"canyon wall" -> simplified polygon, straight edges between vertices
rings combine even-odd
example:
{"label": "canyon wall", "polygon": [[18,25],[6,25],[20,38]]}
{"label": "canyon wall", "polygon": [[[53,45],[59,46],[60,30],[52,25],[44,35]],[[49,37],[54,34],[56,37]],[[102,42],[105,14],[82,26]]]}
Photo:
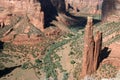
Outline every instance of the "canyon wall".
{"label": "canyon wall", "polygon": [[41,4],[41,8],[44,13],[45,17],[45,27],[49,27],[51,22],[54,20],[56,20],[56,15],[57,17],[59,13],[63,13],[63,15],[66,11],[65,6],[65,0],[39,0],[39,1]]}
{"label": "canyon wall", "polygon": [[23,16],[27,16],[30,20],[31,23],[37,28],[42,31],[44,30],[44,13],[45,12],[41,11],[41,4],[36,0],[1,0],[0,3],[1,7],[2,7],[6,8],[4,9],[5,11],[1,14],[6,14],[7,11],[8,14],[6,16],[9,14],[14,15]]}
{"label": "canyon wall", "polygon": [[72,7],[74,11],[75,12],[80,11],[78,12],[89,14],[96,14],[100,12],[98,11],[102,8],[101,7],[103,0],[66,0],[66,8],[68,11],[68,8]]}
{"label": "canyon wall", "polygon": [[56,27],[51,29],[52,28],[45,28],[47,25],[48,27],[51,25],[49,25],[51,21],[56,19],[56,16],[58,16],[58,13],[64,13],[65,11],[65,4],[64,0],[62,1],[64,2],[60,2],[60,0],[56,1],[52,0],[0,0],[0,34],[0,40],[4,42],[11,42],[15,44],[35,44],[44,41],[45,36],[49,38],[54,38],[59,35],[60,31],[60,29]]}
{"label": "canyon wall", "polygon": [[0,27],[1,31],[0,33],[1,35],[0,40],[4,42],[11,42],[15,44],[36,44],[42,41],[43,41],[44,37],[40,33],[44,31],[44,13],[41,9],[41,4],[36,0],[0,0],[0,21],[1,29]]}
{"label": "canyon wall", "polygon": [[104,0],[102,6],[102,15],[103,21],[111,21],[109,22],[114,21],[117,22],[115,21],[120,21],[120,16],[119,18],[120,14],[120,0]]}
{"label": "canyon wall", "polygon": [[120,16],[119,18],[120,12],[120,0],[65,0],[66,4],[66,9],[68,12],[71,11],[75,13],[79,12],[85,14],[102,14],[102,20],[105,21],[120,21]]}

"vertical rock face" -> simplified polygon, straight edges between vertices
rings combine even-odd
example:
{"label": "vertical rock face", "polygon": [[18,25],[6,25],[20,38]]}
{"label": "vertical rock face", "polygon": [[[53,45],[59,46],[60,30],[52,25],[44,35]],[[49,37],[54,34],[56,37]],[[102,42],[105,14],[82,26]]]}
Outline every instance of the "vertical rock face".
{"label": "vertical rock face", "polygon": [[81,13],[94,14],[100,13],[99,12],[100,8],[102,4],[102,0],[66,0],[66,7],[67,11],[71,6],[73,8],[74,12],[80,11]]}
{"label": "vertical rock face", "polygon": [[94,39],[93,33],[92,18],[90,17],[88,17],[88,20],[85,31],[85,35],[84,42],[85,40],[84,45],[84,53],[83,57],[82,72],[82,76],[88,75],[91,74],[96,71],[98,64],[98,58],[101,50],[102,38],[102,34],[99,32],[97,32],[96,36]]}
{"label": "vertical rock face", "polygon": [[90,74],[93,72],[93,67],[94,53],[93,55],[94,51],[94,43],[93,30],[92,23],[92,19],[88,18],[88,22],[85,29],[85,37],[84,42],[85,40],[84,45],[84,50],[83,61],[82,70],[83,68],[82,73],[83,75]]}
{"label": "vertical rock face", "polygon": [[[58,13],[65,13],[65,1],[63,0],[44,0],[0,0],[0,29],[2,29],[0,33],[0,40],[6,42],[10,42],[10,41],[14,43],[15,44],[32,44],[37,43],[42,41],[46,35],[42,35],[48,33],[50,37],[54,35],[55,36],[51,38],[55,38],[60,32],[61,31],[57,28],[51,28],[54,30],[48,29],[50,30],[46,30],[45,27],[47,27],[51,26],[50,23],[52,20],[56,20],[56,16],[58,16]],[[8,25],[8,29],[7,27]],[[23,38],[24,37],[26,38]]]}
{"label": "vertical rock face", "polygon": [[65,5],[65,0],[39,0],[41,4],[42,11],[44,11],[45,19],[45,27],[47,27],[51,24],[49,23],[53,21],[51,20],[55,20],[56,18],[57,15],[58,17],[58,13],[65,13],[66,12]]}
{"label": "vertical rock face", "polygon": [[102,12],[103,20],[106,21],[120,21],[120,16],[119,18],[120,14],[120,0],[105,0],[103,1]]}
{"label": "vertical rock face", "polygon": [[54,6],[55,6],[57,11],[60,13],[65,13],[66,11],[65,4],[65,0],[51,0],[51,1],[53,5]]}
{"label": "vertical rock face", "polygon": [[100,52],[101,54],[102,42],[102,33],[99,32],[99,30],[96,34],[94,41],[95,41],[94,52],[94,62],[93,67],[94,69],[92,70],[96,71],[98,67],[98,65],[99,61],[98,63],[99,57]]}

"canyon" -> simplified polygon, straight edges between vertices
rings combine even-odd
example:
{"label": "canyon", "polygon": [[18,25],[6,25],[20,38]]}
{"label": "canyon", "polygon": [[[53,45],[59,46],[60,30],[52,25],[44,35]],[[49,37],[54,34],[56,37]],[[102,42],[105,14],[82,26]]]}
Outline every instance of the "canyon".
{"label": "canyon", "polygon": [[119,49],[120,47],[120,0],[0,0],[0,80],[58,80],[83,80],[83,79],[87,80],[89,79],[100,80],[103,78],[114,78],[119,73],[120,67],[120,53]]}

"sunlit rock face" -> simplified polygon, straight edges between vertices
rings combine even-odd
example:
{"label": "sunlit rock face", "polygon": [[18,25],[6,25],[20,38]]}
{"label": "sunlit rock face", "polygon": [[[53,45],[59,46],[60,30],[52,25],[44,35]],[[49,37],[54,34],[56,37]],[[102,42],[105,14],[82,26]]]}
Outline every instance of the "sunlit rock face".
{"label": "sunlit rock face", "polygon": [[[2,36],[0,40],[4,42],[8,42],[12,41],[15,44],[23,44],[21,43],[26,44],[24,43],[28,44],[32,44],[37,43],[41,41],[42,36],[38,36],[41,34],[39,33],[44,31],[44,13],[41,9],[41,5],[39,1],[37,0],[0,0],[0,26],[1,32],[2,30],[4,31],[2,32],[1,33],[1,37]],[[16,37],[13,36],[17,35],[16,36]]]}
{"label": "sunlit rock face", "polygon": [[[53,20],[54,19],[55,19],[58,13],[64,13],[65,11],[65,2],[60,2],[60,0],[55,1],[51,0],[0,0],[0,31],[1,29],[0,35],[0,40],[4,42],[11,42],[15,44],[36,44],[40,42],[45,41],[44,38],[46,36],[51,38],[51,35],[55,35],[55,36],[59,34],[60,30],[57,28],[52,29],[54,30],[46,30],[45,28],[45,24],[47,24]],[[49,32],[46,32],[47,31]],[[43,35],[44,34],[46,35]]]}
{"label": "sunlit rock face", "polygon": [[[10,9],[8,10],[14,13],[18,13],[21,14],[30,13],[28,14],[35,12],[32,10],[35,10],[35,6],[40,6],[40,4],[36,2],[38,1],[36,0],[1,0],[0,3],[3,7]],[[21,13],[19,13],[19,12],[20,12]]]}
{"label": "sunlit rock face", "polygon": [[82,13],[92,14],[96,14],[98,11],[100,7],[101,9],[102,1],[104,0],[66,0],[66,9],[70,8],[71,6],[73,8],[74,12],[80,11]]}
{"label": "sunlit rock face", "polygon": [[96,36],[93,36],[93,21],[91,17],[88,17],[87,25],[86,26],[85,31],[84,42],[85,40],[84,45],[84,51],[83,58],[82,69],[82,73],[81,77],[83,77],[87,75],[89,75],[93,73],[97,70],[99,59],[98,61],[99,57],[100,53],[101,53],[102,43],[102,33],[98,31],[97,30]]}
{"label": "sunlit rock face", "polygon": [[27,16],[32,24],[37,28],[42,31],[43,31],[44,25],[44,14],[41,10],[41,4],[36,0],[1,0],[0,3],[1,7],[4,7],[6,11],[5,13],[4,11],[3,15],[4,13],[5,15],[7,11],[9,14],[23,16]]}
{"label": "sunlit rock face", "polygon": [[56,15],[57,17],[59,13],[63,13],[63,15],[66,11],[65,4],[65,0],[39,0],[39,1],[41,4],[41,8],[44,13],[45,17],[45,27],[46,27],[50,26],[50,22],[51,22],[56,19]]}

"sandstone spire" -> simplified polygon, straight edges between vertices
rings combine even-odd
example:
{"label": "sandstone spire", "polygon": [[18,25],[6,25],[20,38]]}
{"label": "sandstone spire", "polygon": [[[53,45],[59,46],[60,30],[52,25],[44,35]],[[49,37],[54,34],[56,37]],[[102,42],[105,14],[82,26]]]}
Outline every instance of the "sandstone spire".
{"label": "sandstone spire", "polygon": [[98,58],[101,50],[102,38],[102,34],[98,31],[95,38],[94,39],[93,32],[92,17],[88,17],[87,26],[86,24],[85,33],[84,42],[85,40],[84,45],[84,52],[83,57],[82,72],[82,76],[89,75],[96,71],[98,64]]}
{"label": "sandstone spire", "polygon": [[93,68],[95,68],[92,70],[96,71],[98,66],[98,62],[100,51],[101,53],[102,43],[102,33],[98,31],[97,32],[94,40],[95,42],[95,44],[94,48],[95,46],[94,51],[94,63],[93,66],[94,64]]}

